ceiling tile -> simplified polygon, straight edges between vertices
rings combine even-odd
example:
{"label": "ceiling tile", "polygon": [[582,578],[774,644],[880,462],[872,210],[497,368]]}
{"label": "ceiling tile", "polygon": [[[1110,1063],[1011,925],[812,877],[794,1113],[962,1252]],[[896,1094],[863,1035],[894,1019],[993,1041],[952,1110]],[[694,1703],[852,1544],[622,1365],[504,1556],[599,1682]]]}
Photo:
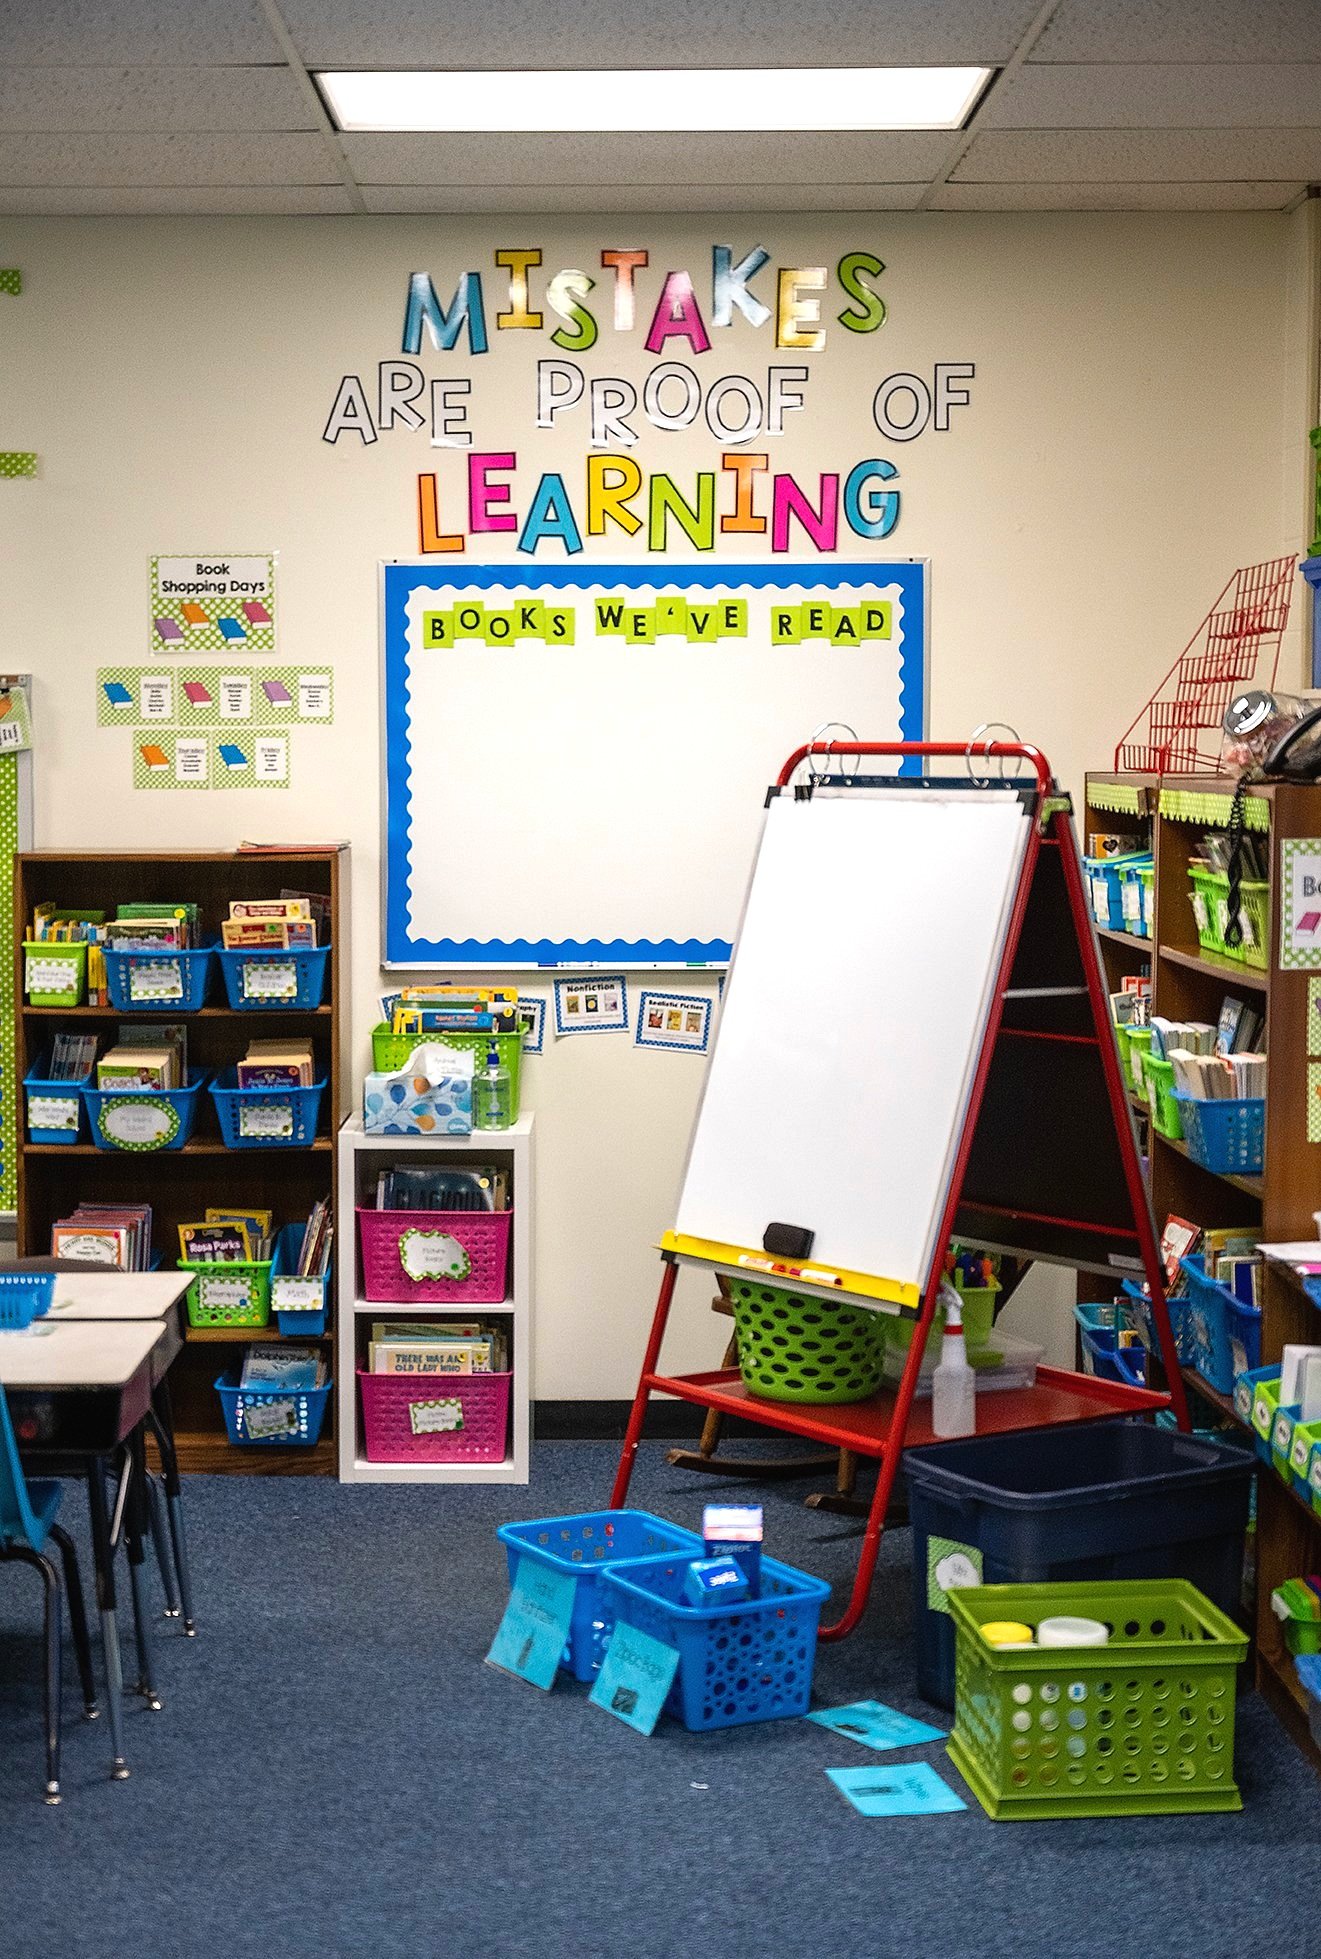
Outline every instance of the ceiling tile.
{"label": "ceiling tile", "polygon": [[1277,62],[1321,60],[1321,9],[1316,0],[1063,0],[1033,48],[1030,59],[1045,62]]}
{"label": "ceiling tile", "polygon": [[1151,128],[1193,129],[1302,127],[1321,122],[1321,63],[1263,64],[1044,65],[1030,63],[993,85],[977,123],[980,129]]}
{"label": "ceiling tile", "polygon": [[557,68],[710,66],[915,64],[947,62],[1000,64],[1007,60],[1037,8],[1034,0],[960,0],[959,7],[933,5],[930,0],[801,0],[789,7],[780,0],[732,0],[718,8],[703,0],[631,0],[625,9],[614,0],[556,0],[552,16],[544,0],[505,0],[505,4],[474,6],[463,0],[281,0],[282,15],[304,60],[312,67],[522,68],[547,65]]}
{"label": "ceiling tile", "polygon": [[342,187],[325,185],[281,188],[251,186],[172,188],[0,188],[0,215],[105,216],[125,214],[152,215],[348,215],[352,208],[347,191]]}
{"label": "ceiling tile", "polygon": [[1308,181],[1321,177],[1321,129],[1203,131],[993,131],[977,136],[953,174],[956,180],[973,182],[1150,183],[1165,181]]}
{"label": "ceiling tile", "polygon": [[621,213],[810,211],[815,213],[914,210],[923,191],[923,185],[814,185],[795,188],[782,186],[678,185],[614,186],[609,189],[568,187],[511,188],[506,186],[368,186],[362,192],[369,213],[509,213],[535,217],[546,213],[584,215]]}
{"label": "ceiling tile", "polygon": [[204,65],[208,63],[261,63],[281,60],[281,52],[258,0],[104,0],[0,0],[0,36],[9,63],[65,66],[110,64],[145,65]]}
{"label": "ceiling tile", "polygon": [[420,134],[347,136],[343,144],[358,182],[398,185],[475,184],[519,186],[694,183],[731,185],[928,182],[948,152],[949,135],[926,133],[837,134],[782,133],[612,136],[592,133],[517,137]]}
{"label": "ceiling tile", "polygon": [[318,126],[310,103],[287,67],[139,68],[29,67],[0,69],[0,132],[42,131],[102,133],[168,131],[199,132],[314,130]]}
{"label": "ceiling tile", "polygon": [[340,180],[326,141],[313,134],[82,136],[0,134],[0,186],[169,186],[318,184]]}
{"label": "ceiling tile", "polygon": [[944,184],[932,194],[931,209],[957,211],[1189,211],[1280,210],[1291,204],[1305,188],[1301,183],[1031,183]]}

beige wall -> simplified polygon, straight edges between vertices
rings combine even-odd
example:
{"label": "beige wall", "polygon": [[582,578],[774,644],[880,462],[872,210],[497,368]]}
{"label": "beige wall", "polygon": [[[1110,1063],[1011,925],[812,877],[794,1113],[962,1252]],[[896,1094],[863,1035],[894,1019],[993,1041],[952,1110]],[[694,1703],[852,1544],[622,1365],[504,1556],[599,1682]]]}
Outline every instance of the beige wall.
{"label": "beige wall", "polygon": [[[830,264],[854,246],[880,253],[890,319],[874,337],[833,332],[809,383],[810,406],[776,447],[775,464],[806,475],[887,454],[902,468],[903,518],[889,543],[840,554],[925,556],[931,560],[931,734],[960,739],[981,720],[1006,720],[1045,749],[1068,785],[1108,759],[1113,744],[1235,565],[1299,545],[1317,265],[1315,220],[1274,216],[882,217],[643,220],[162,220],[10,222],[1,258],[24,269],[24,297],[0,300],[1,446],[40,452],[39,480],[0,484],[2,661],[36,675],[38,841],[53,847],[227,846],[245,835],[353,841],[353,1055],[362,1064],[378,981],[377,560],[415,555],[414,477],[436,463],[424,435],[326,446],[319,435],[340,376],[396,354],[406,274],[425,267],[441,286],[503,245],[542,245],[547,267],[594,265],[603,245],[649,247],[653,266],[691,265],[700,282],[713,240],[746,249],[758,236],[781,264]],[[650,1245],[669,1219],[701,1069],[692,1058],[639,1051],[617,1035],[553,1044],[527,1071],[539,1122],[536,1393],[543,1398],[617,1396],[631,1391],[658,1273]],[[210,549],[278,549],[282,659],[334,663],[338,715],[332,732],[297,733],[290,793],[135,793],[126,733],[95,729],[94,668],[146,661],[148,553]],[[539,336],[497,334],[485,362],[450,364],[473,378],[477,447],[521,450],[524,482],[548,467],[582,480],[582,422],[535,436],[531,399]],[[973,400],[946,432],[900,447],[865,431],[867,402],[882,375],[938,360],[975,360]],[[716,456],[709,436],[646,437],[635,452],[645,469],[672,469],[682,483]],[[754,373],[772,357],[765,338],[737,325],[701,368]],[[1063,1347],[1062,1287],[1045,1279],[1017,1312]],[[671,1346],[671,1359],[708,1364],[722,1336],[695,1310]],[[607,326],[585,367],[643,378],[640,335],[621,354]],[[1293,634],[1290,679],[1301,672],[1302,636]],[[597,554],[632,555],[615,536]]]}

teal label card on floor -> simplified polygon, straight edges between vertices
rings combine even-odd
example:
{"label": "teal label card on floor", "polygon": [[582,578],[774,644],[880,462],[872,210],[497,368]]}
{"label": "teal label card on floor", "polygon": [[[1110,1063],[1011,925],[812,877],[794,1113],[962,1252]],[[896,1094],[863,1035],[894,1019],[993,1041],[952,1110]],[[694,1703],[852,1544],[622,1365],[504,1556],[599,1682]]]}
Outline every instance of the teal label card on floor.
{"label": "teal label card on floor", "polygon": [[838,1707],[811,1710],[806,1719],[876,1750],[914,1745],[945,1738],[947,1732],[876,1701],[862,1701]]}
{"label": "teal label card on floor", "polygon": [[637,1629],[621,1622],[616,1624],[600,1671],[588,1699],[644,1735],[651,1736],[677,1671],[680,1658],[678,1651]]}
{"label": "teal label card on floor", "polygon": [[519,1559],[509,1601],[486,1659],[489,1664],[523,1679],[547,1692],[552,1687],[569,1631],[578,1580],[571,1574],[557,1572],[531,1559]]}
{"label": "teal label card on floor", "polygon": [[826,1774],[857,1811],[866,1817],[892,1817],[952,1812],[966,1809],[966,1804],[927,1763],[826,1770]]}

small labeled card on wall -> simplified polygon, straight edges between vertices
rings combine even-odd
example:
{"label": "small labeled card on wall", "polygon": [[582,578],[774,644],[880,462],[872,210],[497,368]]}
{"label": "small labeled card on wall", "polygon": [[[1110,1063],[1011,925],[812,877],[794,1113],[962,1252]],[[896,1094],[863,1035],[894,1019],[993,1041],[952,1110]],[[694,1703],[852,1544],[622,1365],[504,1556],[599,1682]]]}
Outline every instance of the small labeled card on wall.
{"label": "small labeled card on wall", "polygon": [[334,678],[330,669],[226,667],[107,667],[96,670],[97,726],[130,726],[140,720],[203,726],[233,723],[274,727],[304,723],[330,725],[334,718]]}
{"label": "small labeled card on wall", "polygon": [[1321,970],[1321,839],[1285,839],[1281,845],[1281,897],[1279,929],[1279,962],[1282,967]]}
{"label": "small labeled card on wall", "polygon": [[603,978],[578,980],[556,980],[554,984],[555,1032],[557,1038],[572,1034],[624,1031],[628,1026],[626,979],[622,974]]}
{"label": "small labeled card on wall", "polygon": [[523,1029],[523,1054],[539,1054],[543,1053],[546,1001],[542,996],[520,994],[516,1009],[517,1016]]}
{"label": "small labeled card on wall", "polygon": [[211,786],[210,744],[206,735],[195,735],[175,728],[138,727],[133,735],[133,787],[143,789],[205,789]]}
{"label": "small labeled card on wall", "polygon": [[641,990],[633,1043],[638,1046],[679,1049],[703,1054],[708,1050],[713,1002],[709,996]]}
{"label": "small labeled card on wall", "polygon": [[152,653],[181,654],[216,651],[237,654],[274,651],[276,642],[275,553],[254,554],[217,551],[193,556],[153,555],[149,561],[149,642]]}

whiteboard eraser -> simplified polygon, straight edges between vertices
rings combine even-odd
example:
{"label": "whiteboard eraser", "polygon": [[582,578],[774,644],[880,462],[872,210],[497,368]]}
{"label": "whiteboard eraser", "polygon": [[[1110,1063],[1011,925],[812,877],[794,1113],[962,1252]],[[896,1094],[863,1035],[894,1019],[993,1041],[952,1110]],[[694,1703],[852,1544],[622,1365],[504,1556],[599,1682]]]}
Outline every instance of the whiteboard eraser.
{"label": "whiteboard eraser", "polygon": [[785,1223],[776,1222],[768,1225],[763,1235],[763,1249],[768,1253],[783,1257],[804,1258],[810,1257],[814,1240],[814,1232],[808,1228]]}

